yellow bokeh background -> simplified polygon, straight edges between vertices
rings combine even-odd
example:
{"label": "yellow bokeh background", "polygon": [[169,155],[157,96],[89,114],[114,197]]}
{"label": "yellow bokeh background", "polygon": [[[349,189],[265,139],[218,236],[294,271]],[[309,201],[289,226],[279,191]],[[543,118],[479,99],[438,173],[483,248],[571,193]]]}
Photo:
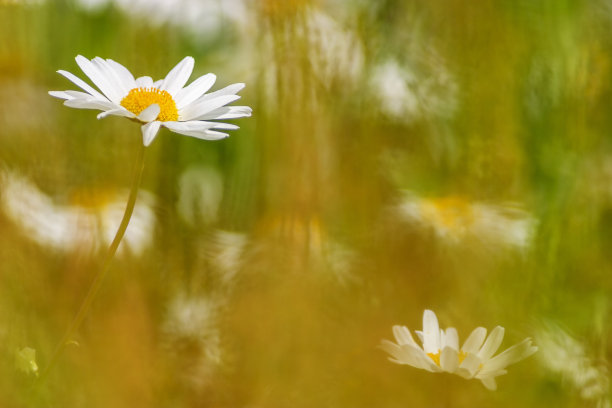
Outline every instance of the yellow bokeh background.
{"label": "yellow bokeh background", "polygon": [[[0,407],[433,407],[610,407],[608,370],[612,232],[612,4],[606,0],[477,1],[341,0],[156,0],[11,0],[0,4]],[[238,104],[253,107],[253,117],[229,121],[241,127],[224,140],[208,142],[162,130],[146,152],[142,189],[129,231],[86,318],[45,378],[41,375],[101,265],[128,195],[141,138],[139,125],[119,117],[96,120],[96,111],[69,109],[47,92],[77,88],[55,72],[63,68],[86,80],[73,59],[78,56],[112,58],[137,75],[160,79],[187,54],[196,59],[192,80],[211,71],[218,76],[212,91],[240,81],[246,84]],[[498,378],[498,391],[488,391],[480,382],[393,364],[379,347],[381,339],[393,339],[392,326],[398,324],[420,331],[424,309],[435,310],[442,327],[457,327],[461,342],[476,326],[506,328],[502,350],[530,336],[540,350]]]}

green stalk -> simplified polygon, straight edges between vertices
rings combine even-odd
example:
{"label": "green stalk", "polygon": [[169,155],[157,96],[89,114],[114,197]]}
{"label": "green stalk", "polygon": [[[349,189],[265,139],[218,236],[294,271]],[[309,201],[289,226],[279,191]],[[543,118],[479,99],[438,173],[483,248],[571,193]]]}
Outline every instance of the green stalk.
{"label": "green stalk", "polygon": [[41,380],[43,380],[57,361],[64,347],[73,335],[78,329],[87,315],[107,273],[121,241],[124,236],[130,221],[135,205],[139,188],[141,183],[144,166],[144,155],[146,147],[142,143],[139,149],[135,167],[135,174],[125,211],[119,227],[105,257],[103,265],[96,275],[77,313],[55,349],[47,366],[41,376]]}

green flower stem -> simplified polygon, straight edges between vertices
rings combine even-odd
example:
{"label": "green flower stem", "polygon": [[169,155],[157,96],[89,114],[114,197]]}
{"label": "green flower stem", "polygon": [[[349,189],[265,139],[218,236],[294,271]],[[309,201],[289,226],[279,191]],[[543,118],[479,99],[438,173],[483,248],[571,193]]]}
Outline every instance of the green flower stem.
{"label": "green flower stem", "polygon": [[96,275],[78,311],[73,320],[55,349],[46,368],[42,373],[41,380],[45,378],[56,362],[64,347],[83,322],[96,296],[109,269],[121,241],[124,236],[131,218],[135,205],[139,188],[142,178],[144,166],[144,155],[146,147],[141,144],[138,153],[135,169],[135,175],[124,214],[119,227],[105,257],[103,265]]}

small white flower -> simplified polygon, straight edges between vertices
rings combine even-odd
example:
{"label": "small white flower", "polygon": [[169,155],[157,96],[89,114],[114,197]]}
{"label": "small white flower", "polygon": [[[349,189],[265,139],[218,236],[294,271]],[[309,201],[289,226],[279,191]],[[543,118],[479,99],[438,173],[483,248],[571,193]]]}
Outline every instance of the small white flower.
{"label": "small white flower", "polygon": [[32,374],[38,377],[39,369],[38,365],[36,361],[36,350],[29,347],[25,347],[15,352],[15,364],[18,370],[19,370],[26,374]]}
{"label": "small white flower", "polygon": [[184,221],[191,226],[204,225],[209,225],[213,223],[217,220],[218,211],[223,197],[223,178],[221,173],[213,167],[198,166],[190,167],[182,173],[179,179],[178,188],[177,212]]}
{"label": "small white flower", "polygon": [[175,29],[191,34],[190,40],[199,41],[207,41],[220,34],[221,30],[227,30],[228,27],[246,25],[250,16],[247,1],[242,0],[108,0],[75,0],[75,4],[86,11],[95,13],[107,7],[114,7],[129,17],[153,26],[167,25]]}
{"label": "small white flower", "polygon": [[172,359],[180,368],[178,374],[193,387],[199,389],[213,379],[216,372],[223,364],[225,355],[219,323],[221,316],[223,299],[216,296],[197,296],[181,293],[171,299],[162,322],[161,330],[163,345],[167,348]]}
{"label": "small white flower", "polygon": [[252,111],[249,106],[224,106],[240,98],[237,94],[245,85],[241,83],[233,84],[215,92],[207,93],[216,80],[216,76],[210,73],[200,77],[185,87],[194,67],[194,58],[186,57],[170,71],[164,79],[154,82],[150,76],[135,77],[122,65],[110,59],[95,58],[90,60],[80,55],[76,57],[77,64],[98,88],[100,92],[69,72],[62,70],[57,71],[85,91],[50,91],[49,95],[65,100],[64,105],[75,108],[101,110],[98,119],[111,115],[121,116],[141,122],[144,146],[150,145],[162,125],[173,132],[206,140],[216,140],[224,138],[229,135],[212,129],[232,130],[239,128],[236,125],[209,121],[210,120],[231,119],[250,116]]}
{"label": "small white flower", "polygon": [[507,248],[526,249],[531,243],[537,224],[536,219],[518,205],[506,204],[489,204],[473,201],[460,196],[420,197],[413,193],[407,192],[398,208],[398,213],[405,220],[421,226],[432,229],[438,237],[452,244],[464,241],[476,240],[490,247],[498,246]]}
{"label": "small white flower", "polygon": [[418,58],[410,64],[402,64],[394,59],[390,59],[375,66],[369,81],[372,94],[378,101],[378,106],[381,112],[389,118],[407,123],[411,123],[417,120],[437,117],[442,118],[450,118],[456,110],[457,104],[458,85],[452,74],[445,67],[444,63],[435,58],[420,58],[425,61],[420,70]]}
{"label": "small white flower", "polygon": [[382,341],[381,348],[393,356],[390,360],[395,363],[409,365],[432,372],[446,372],[458,375],[467,379],[477,378],[489,389],[494,391],[497,387],[495,377],[506,374],[505,368],[529,356],[537,351],[537,347],[532,345],[531,339],[528,338],[493,357],[501,344],[504,334],[504,328],[500,326],[495,327],[487,338],[487,330],[481,326],[475,329],[460,348],[457,331],[453,326],[441,331],[435,312],[426,309],[423,316],[423,331],[415,331],[423,346],[418,345],[407,328],[403,326],[394,326],[393,331],[397,344],[386,340]]}
{"label": "small white flower", "polygon": [[[29,180],[15,173],[6,171],[0,173],[0,208],[21,230],[25,235],[39,244],[53,250],[64,251],[94,251],[111,243],[123,216],[126,192],[116,192],[91,196],[92,200],[86,205],[64,205],[56,203],[53,197],[46,194]],[[154,208],[154,196],[145,191],[140,191],[138,200],[124,238],[118,249],[121,254],[126,250],[135,255],[141,255],[153,242],[156,219]]]}
{"label": "small white flower", "polygon": [[607,365],[596,357],[597,352],[584,343],[580,341],[558,325],[551,322],[544,322],[536,333],[536,339],[543,349],[538,356],[541,362],[551,371],[560,374],[563,380],[567,381],[580,391],[580,395],[584,400],[601,401],[601,406],[609,405],[608,393],[610,383]]}

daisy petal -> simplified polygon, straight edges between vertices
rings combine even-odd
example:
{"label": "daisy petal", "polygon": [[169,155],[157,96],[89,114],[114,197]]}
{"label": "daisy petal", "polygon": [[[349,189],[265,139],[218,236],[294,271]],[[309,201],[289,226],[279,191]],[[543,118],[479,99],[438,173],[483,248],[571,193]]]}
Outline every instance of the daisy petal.
{"label": "daisy petal", "polygon": [[177,107],[179,110],[186,106],[193,102],[204,94],[212,87],[216,80],[216,75],[209,73],[197,79],[186,87],[178,91],[175,98]]}
{"label": "daisy petal", "polygon": [[460,367],[453,373],[465,379],[472,379],[473,377],[468,371]]}
{"label": "daisy petal", "polygon": [[189,78],[193,70],[194,64],[194,59],[191,57],[186,57],[180,62],[170,71],[161,84],[159,88],[161,90],[165,90],[174,97],[180,89],[181,90]]}
{"label": "daisy petal", "polygon": [[135,78],[131,72],[125,67],[121,64],[111,59],[106,59],[107,64],[111,67],[123,83],[124,87],[128,93],[132,89],[137,87]]}
{"label": "daisy petal", "polygon": [[[47,93],[52,96],[61,99],[75,99],[70,95],[68,93],[68,91],[50,91]],[[86,94],[82,93],[85,95],[89,95],[90,94]]]}
{"label": "daisy petal", "polygon": [[154,120],[159,116],[161,109],[159,105],[157,104],[152,104],[149,106],[140,113],[137,117],[137,119],[143,122],[150,122]]}
{"label": "daisy petal", "polygon": [[503,369],[499,369],[501,370],[497,370],[484,373],[480,373],[475,376],[475,378],[479,379],[486,378],[492,378],[507,374],[507,370]]}
{"label": "daisy petal", "polygon": [[[420,358],[424,369],[430,372],[441,372],[443,371],[441,367],[440,367],[428,356],[419,348],[419,350],[418,348]],[[404,345],[406,346],[401,346],[404,347],[411,347],[408,345]]]}
{"label": "daisy petal", "polygon": [[97,119],[102,119],[108,116],[118,116],[130,118],[134,118],[135,116],[133,113],[128,111],[124,108],[119,108],[121,109],[114,109],[103,112],[97,115]]}
{"label": "daisy petal", "polygon": [[438,353],[440,349],[440,331],[438,321],[436,316],[434,312],[430,310],[425,310],[423,317],[423,333],[424,337],[423,346],[425,353]]}
{"label": "daisy petal", "polygon": [[401,347],[396,344],[391,342],[387,340],[382,340],[380,347],[382,349],[391,355],[401,364],[410,365],[417,368],[425,368],[422,363],[422,361],[419,357],[418,350],[407,347]]}
{"label": "daisy petal", "polygon": [[87,93],[78,91],[77,91],[68,90],[64,92],[72,99],[80,98],[91,99],[97,99],[101,101],[111,103],[108,99],[102,96],[98,98]]}
{"label": "daisy petal", "polygon": [[103,95],[96,90],[85,82],[73,74],[69,72],[62,70],[58,70],[57,72],[68,79],[76,85],[91,95],[97,97],[107,99]]}
{"label": "daisy petal", "polygon": [[486,374],[498,370],[502,369],[523,359],[531,355],[537,351],[537,347],[532,346],[531,339],[526,339],[519,343],[513,346],[491,359],[485,362],[481,371],[482,374]]}
{"label": "daisy petal", "polygon": [[487,331],[484,327],[478,327],[473,330],[464,343],[461,350],[467,353],[477,353],[480,348],[486,337]]}
{"label": "daisy petal", "polygon": [[399,345],[409,344],[415,346],[413,347],[418,347],[417,343],[414,340],[408,328],[404,326],[400,326],[396,325],[397,326],[393,326],[393,332],[396,339]]}
{"label": "daisy petal", "polygon": [[101,100],[93,98],[74,98],[65,100],[64,105],[69,107],[81,109],[89,109],[108,110],[117,109],[116,105],[113,104],[107,100]]}
{"label": "daisy petal", "polygon": [[211,128],[214,129],[232,130],[236,130],[240,128],[239,126],[233,124],[216,122],[208,122],[200,121],[203,123],[211,123],[215,125]]}
{"label": "daisy petal", "polygon": [[447,346],[443,348],[440,357],[440,365],[442,369],[447,372],[452,373],[458,368],[459,363],[457,350]]}
{"label": "daisy petal", "polygon": [[424,338],[423,331],[417,330],[415,330],[415,333],[419,339],[422,344],[424,343]]}
{"label": "daisy petal", "polygon": [[496,326],[492,331],[486,340],[484,344],[478,353],[479,358],[484,361],[488,360],[497,350],[501,344],[504,336],[504,328],[500,326]]}
{"label": "daisy petal", "polygon": [[495,379],[493,378],[482,378],[481,381],[486,388],[493,391],[497,389],[497,385]]}
{"label": "daisy petal", "polygon": [[99,69],[97,65],[83,56],[79,55],[76,58],[76,62],[82,70],[101,91],[109,99],[113,102],[118,104],[122,96],[117,88],[109,80],[104,72]]}
{"label": "daisy petal", "polygon": [[224,133],[212,131],[211,129],[221,124],[210,122],[190,121],[192,122],[164,122],[163,125],[173,132],[206,140],[217,140],[230,136]]}
{"label": "daisy petal", "polygon": [[153,80],[150,76],[143,76],[136,79],[136,87],[143,88],[149,88],[154,87]]}
{"label": "daisy petal", "polygon": [[126,95],[132,88],[124,83],[123,79],[107,61],[99,57],[95,57],[92,61],[91,59],[92,64],[98,68],[99,72],[103,73],[106,78],[113,89],[115,89],[117,93],[119,98],[121,98]]}
{"label": "daisy petal", "polygon": [[252,113],[252,109],[247,106],[223,106],[225,107],[218,108],[205,114],[200,116],[197,120],[223,119],[232,119],[246,117],[250,117]]}
{"label": "daisy petal", "polygon": [[201,98],[197,101],[189,105],[180,111],[179,114],[180,119],[184,121],[197,120],[201,117],[220,107],[232,102],[240,98],[238,95],[224,95],[213,99],[204,100]]}
{"label": "daisy petal", "polygon": [[452,348],[456,351],[460,350],[459,349],[458,342],[458,334],[456,329],[452,327],[449,327],[445,332],[445,340],[444,345]]}
{"label": "daisy petal", "polygon": [[143,144],[148,147],[152,142],[156,136],[160,128],[161,122],[157,121],[153,121],[146,124],[141,127],[142,132],[143,136]]}
{"label": "daisy petal", "polygon": [[460,365],[460,370],[464,370],[470,375],[466,378],[472,378],[478,371],[481,364],[481,360],[474,354],[468,354],[463,360]]}
{"label": "daisy petal", "polygon": [[203,95],[198,101],[204,100],[208,100],[216,98],[220,96],[230,95],[234,95],[236,94],[245,87],[245,83],[236,83],[228,86],[219,90]]}

